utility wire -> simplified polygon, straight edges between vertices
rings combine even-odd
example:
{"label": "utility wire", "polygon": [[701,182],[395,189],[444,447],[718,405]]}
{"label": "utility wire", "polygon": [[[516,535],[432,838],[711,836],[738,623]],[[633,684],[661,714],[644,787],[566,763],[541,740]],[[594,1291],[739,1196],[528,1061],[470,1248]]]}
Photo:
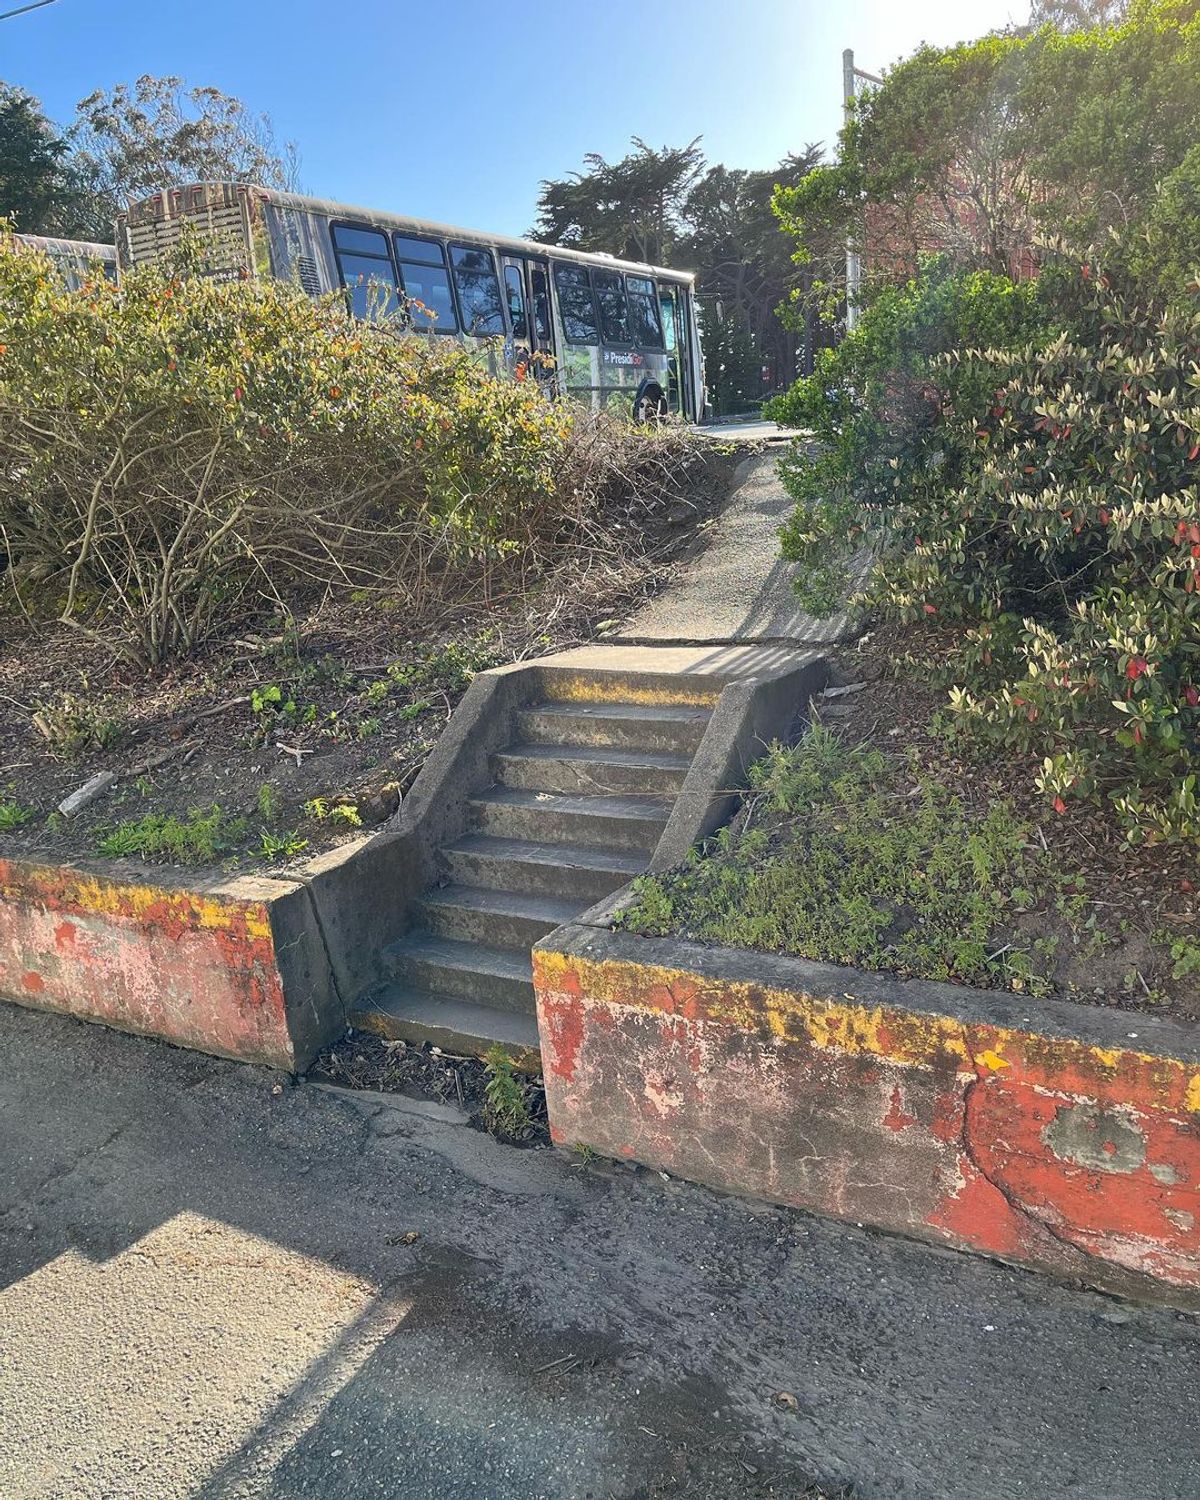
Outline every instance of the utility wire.
{"label": "utility wire", "polygon": [[32,3],[27,4],[11,11],[0,14],[0,20],[8,19],[46,6],[55,2],[55,0],[32,0]]}

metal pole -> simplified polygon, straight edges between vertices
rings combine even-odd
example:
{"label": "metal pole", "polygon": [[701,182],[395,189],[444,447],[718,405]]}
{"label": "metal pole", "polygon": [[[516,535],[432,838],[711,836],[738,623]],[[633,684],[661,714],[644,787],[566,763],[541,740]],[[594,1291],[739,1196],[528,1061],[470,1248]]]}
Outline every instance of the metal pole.
{"label": "metal pole", "polygon": [[[852,231],[846,245],[846,327],[849,332],[857,322],[857,303],[861,282],[861,263],[859,255],[853,247]],[[855,81],[854,54],[852,49],[847,48],[842,53],[844,119],[848,124],[852,114],[855,95]]]}

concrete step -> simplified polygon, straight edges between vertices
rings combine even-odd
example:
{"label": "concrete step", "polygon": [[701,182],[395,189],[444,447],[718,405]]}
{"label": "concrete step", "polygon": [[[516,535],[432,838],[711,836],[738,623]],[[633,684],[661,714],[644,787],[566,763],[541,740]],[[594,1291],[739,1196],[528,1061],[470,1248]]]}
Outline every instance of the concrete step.
{"label": "concrete step", "polygon": [[586,797],[498,788],[470,800],[467,810],[476,831],[493,836],[563,845],[578,845],[638,852],[648,860],[669,817],[671,804],[658,797]]}
{"label": "concrete step", "polygon": [[579,915],[589,903],[507,891],[453,885],[428,890],[418,903],[418,921],[436,936],[458,941],[482,944],[492,948],[529,950],[540,938]]}
{"label": "concrete step", "polygon": [[428,1043],[451,1053],[482,1056],[497,1043],[515,1055],[534,1060],[540,1048],[536,1017],[495,1008],[451,996],[439,995],[388,981],[367,994],[353,1009],[349,1018],[351,1026],[391,1039],[417,1044]]}
{"label": "concrete step", "polygon": [[609,849],[567,848],[539,842],[500,838],[471,834],[442,849],[451,877],[457,883],[503,891],[548,895],[587,906],[604,899],[645,869],[645,858],[640,855]]}
{"label": "concrete step", "polygon": [[531,951],[497,949],[418,932],[409,934],[384,950],[385,971],[407,987],[524,1014],[534,1015]]}
{"label": "concrete step", "polygon": [[691,761],[689,756],[655,751],[549,745],[517,744],[492,755],[491,768],[499,784],[508,788],[571,794],[598,795],[644,794],[675,797],[682,789]]}
{"label": "concrete step", "polygon": [[615,703],[548,702],[519,711],[515,719],[518,738],[528,743],[553,746],[604,747],[662,752],[692,757],[699,744],[710,716],[709,708],[683,705],[646,706]]}

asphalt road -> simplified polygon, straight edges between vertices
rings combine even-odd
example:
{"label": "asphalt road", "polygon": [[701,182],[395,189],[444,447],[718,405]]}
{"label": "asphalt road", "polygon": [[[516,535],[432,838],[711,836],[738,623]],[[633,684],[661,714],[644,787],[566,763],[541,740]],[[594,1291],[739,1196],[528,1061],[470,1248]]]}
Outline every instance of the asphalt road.
{"label": "asphalt road", "polygon": [[1189,1500],[1200,1493],[1200,1325],[1168,1311],[1139,1309],[987,1262],[711,1193],[640,1171],[501,1146],[433,1106],[354,1098],[54,1017],[0,1005],[0,1494],[8,1500],[410,1496],[428,1500],[630,1500],[637,1496],[800,1496],[807,1477],[852,1484],[860,1500],[949,1496],[983,1500]]}

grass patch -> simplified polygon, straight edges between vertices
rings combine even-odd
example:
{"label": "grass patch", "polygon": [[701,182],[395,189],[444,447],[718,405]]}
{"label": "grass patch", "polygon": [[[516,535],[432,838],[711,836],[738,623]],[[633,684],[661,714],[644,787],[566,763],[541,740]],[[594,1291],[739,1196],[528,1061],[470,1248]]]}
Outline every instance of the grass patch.
{"label": "grass patch", "polygon": [[636,903],[620,920],[626,929],[646,935],[671,935],[926,978],[1045,992],[1052,987],[1056,941],[1037,932],[1039,914],[1053,913],[1057,922],[1081,920],[1081,901],[1006,803],[997,801],[973,817],[945,787],[910,761],[889,758],[874,748],[847,745],[819,725],[795,748],[774,747],[752,770],[752,793],[737,823],[708,842],[680,871],[636,881]]}
{"label": "grass patch", "polygon": [[193,865],[209,864],[231,851],[245,839],[248,829],[247,819],[230,817],[216,804],[207,809],[191,809],[184,818],[171,814],[150,813],[137,820],[127,821],[98,832],[96,847],[99,854],[109,858],[136,857]]}

